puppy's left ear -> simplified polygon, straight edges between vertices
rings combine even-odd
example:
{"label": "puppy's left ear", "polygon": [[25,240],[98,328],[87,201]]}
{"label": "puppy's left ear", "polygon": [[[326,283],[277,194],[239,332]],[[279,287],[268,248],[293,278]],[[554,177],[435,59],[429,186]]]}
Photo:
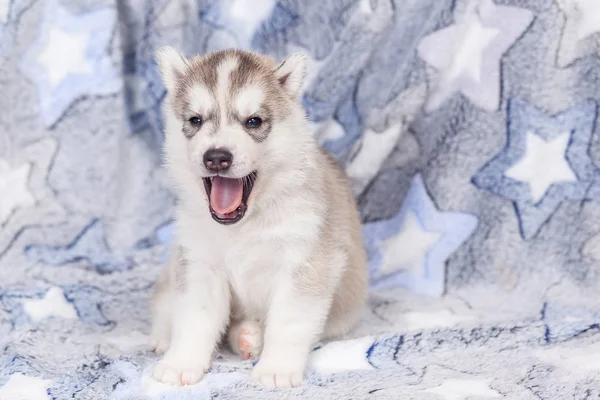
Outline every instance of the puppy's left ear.
{"label": "puppy's left ear", "polygon": [[168,46],[163,46],[156,53],[156,60],[167,91],[172,93],[175,89],[179,80],[183,77],[188,68],[188,60],[173,48]]}
{"label": "puppy's left ear", "polygon": [[307,69],[307,57],[301,53],[293,53],[284,60],[275,71],[275,74],[279,82],[289,95],[293,98],[297,98],[298,95],[304,83]]}

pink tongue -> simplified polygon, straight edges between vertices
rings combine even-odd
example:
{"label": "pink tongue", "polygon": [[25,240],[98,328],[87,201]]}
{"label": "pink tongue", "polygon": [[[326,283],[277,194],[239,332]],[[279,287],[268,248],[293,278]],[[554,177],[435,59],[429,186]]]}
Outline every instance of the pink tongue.
{"label": "pink tongue", "polygon": [[210,197],[210,203],[214,211],[222,215],[230,213],[237,209],[240,205],[242,201],[243,189],[242,180],[238,179],[221,178],[217,176],[212,179],[212,185]]}

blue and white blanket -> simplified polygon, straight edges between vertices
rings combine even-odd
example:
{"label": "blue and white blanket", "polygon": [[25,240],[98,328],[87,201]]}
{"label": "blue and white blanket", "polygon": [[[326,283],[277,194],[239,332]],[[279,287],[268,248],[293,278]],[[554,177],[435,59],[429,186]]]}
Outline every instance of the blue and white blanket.
{"label": "blue and white blanket", "polygon": [[[0,361],[0,399],[252,399],[256,398],[379,399],[600,399],[600,128],[597,122],[600,97],[600,0],[220,0],[0,0]],[[283,392],[265,390],[249,381],[250,365],[223,351],[201,385],[180,389],[165,387],[148,378],[155,359],[146,346],[149,329],[148,295],[172,236],[172,199],[160,166],[162,85],[152,56],[160,46],[169,44],[190,55],[228,47],[250,48],[279,57],[302,50],[311,60],[303,99],[316,136],[342,162],[352,179],[362,215],[373,290],[365,321],[349,340],[325,344],[313,352],[303,387]]]}

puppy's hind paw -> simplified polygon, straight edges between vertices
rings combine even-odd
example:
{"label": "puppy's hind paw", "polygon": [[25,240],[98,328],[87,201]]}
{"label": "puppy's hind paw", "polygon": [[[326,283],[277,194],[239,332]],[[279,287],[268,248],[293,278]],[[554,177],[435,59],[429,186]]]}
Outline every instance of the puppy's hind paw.
{"label": "puppy's hind paw", "polygon": [[246,321],[241,326],[238,342],[239,354],[245,359],[255,358],[259,356],[262,350],[263,340],[263,333],[258,323]]}

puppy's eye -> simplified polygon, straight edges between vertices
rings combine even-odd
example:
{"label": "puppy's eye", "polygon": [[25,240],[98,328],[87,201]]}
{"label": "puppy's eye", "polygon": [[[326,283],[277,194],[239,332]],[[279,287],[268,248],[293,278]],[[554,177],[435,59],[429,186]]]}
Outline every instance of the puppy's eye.
{"label": "puppy's eye", "polygon": [[261,126],[263,121],[262,120],[261,118],[257,117],[251,117],[253,118],[249,118],[246,122],[246,127],[249,128],[257,128]]}
{"label": "puppy's eye", "polygon": [[202,119],[199,117],[192,117],[187,121],[189,121],[191,125],[196,126],[200,126],[202,123]]}

